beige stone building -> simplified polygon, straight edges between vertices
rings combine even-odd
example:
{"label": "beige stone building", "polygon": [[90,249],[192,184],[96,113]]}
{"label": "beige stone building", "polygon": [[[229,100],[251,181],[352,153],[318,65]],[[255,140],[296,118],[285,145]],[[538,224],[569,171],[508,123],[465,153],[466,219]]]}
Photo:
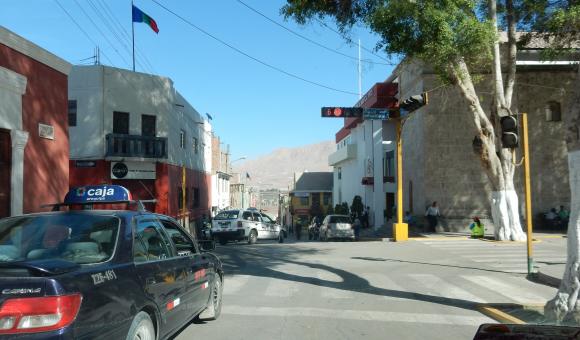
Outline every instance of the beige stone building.
{"label": "beige stone building", "polygon": [[[491,226],[491,189],[486,176],[483,172],[478,157],[472,152],[472,141],[475,134],[475,125],[465,102],[457,89],[451,86],[441,87],[438,78],[430,68],[416,63],[403,63],[395,69],[393,79],[399,83],[399,98],[403,99],[415,94],[435,89],[429,96],[429,104],[412,114],[405,122],[403,128],[403,146],[404,210],[418,217],[423,217],[426,207],[434,201],[438,201],[443,217],[441,225],[444,229],[453,231],[467,228],[470,217],[476,215],[484,218]],[[535,225],[540,226],[538,217],[541,213],[563,205],[569,209],[570,195],[567,165],[567,152],[564,137],[565,128],[564,115],[567,110],[567,94],[571,92],[576,73],[574,65],[565,61],[545,63],[541,62],[537,50],[527,50],[518,53],[517,80],[513,101],[516,112],[527,112],[530,132],[532,204]],[[485,110],[489,113],[492,103],[492,87],[490,75],[483,75],[476,87]],[[518,166],[515,177],[515,184],[519,199],[521,217],[524,211],[523,168]],[[517,159],[521,160],[521,147],[518,151]],[[394,135],[386,137],[394,140]]]}

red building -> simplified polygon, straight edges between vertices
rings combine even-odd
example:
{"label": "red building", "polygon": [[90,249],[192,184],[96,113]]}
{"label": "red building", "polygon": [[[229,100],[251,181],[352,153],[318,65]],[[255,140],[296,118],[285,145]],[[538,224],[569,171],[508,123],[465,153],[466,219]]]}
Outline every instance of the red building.
{"label": "red building", "polygon": [[68,189],[69,173],[69,142],[67,124],[67,83],[71,65],[65,61],[27,40],[0,26],[0,217],[40,211],[41,204],[61,201]]}

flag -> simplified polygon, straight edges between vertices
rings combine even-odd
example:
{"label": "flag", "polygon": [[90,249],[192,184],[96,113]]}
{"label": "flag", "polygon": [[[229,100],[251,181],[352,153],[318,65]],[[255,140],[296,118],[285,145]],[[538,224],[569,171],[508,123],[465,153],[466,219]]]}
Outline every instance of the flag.
{"label": "flag", "polygon": [[251,178],[248,172],[246,172],[246,178],[251,180]]}
{"label": "flag", "polygon": [[156,33],[160,32],[154,19],[149,16],[142,11],[138,8],[136,6],[132,5],[132,21],[135,22],[142,22],[150,26],[152,30]]}
{"label": "flag", "polygon": [[214,118],[208,113],[206,113],[206,115],[210,121],[211,120]]}

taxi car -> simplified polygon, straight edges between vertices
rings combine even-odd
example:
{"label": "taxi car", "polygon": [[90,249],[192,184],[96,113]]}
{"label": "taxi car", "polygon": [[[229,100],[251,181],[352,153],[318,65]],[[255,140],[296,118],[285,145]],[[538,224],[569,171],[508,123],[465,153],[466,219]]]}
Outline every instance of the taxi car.
{"label": "taxi car", "polygon": [[[141,202],[132,200],[130,192],[122,186],[88,186],[74,189],[67,194],[63,203],[54,205],[53,212],[31,214],[0,219],[0,337],[36,339],[163,339],[169,337],[196,317],[202,319],[217,319],[220,315],[224,272],[220,260],[214,255],[201,249],[200,244],[172,218],[145,211]],[[106,204],[106,208],[120,205],[136,206],[136,210],[93,210],[94,204]],[[68,211],[56,211],[62,207],[69,207]]]}

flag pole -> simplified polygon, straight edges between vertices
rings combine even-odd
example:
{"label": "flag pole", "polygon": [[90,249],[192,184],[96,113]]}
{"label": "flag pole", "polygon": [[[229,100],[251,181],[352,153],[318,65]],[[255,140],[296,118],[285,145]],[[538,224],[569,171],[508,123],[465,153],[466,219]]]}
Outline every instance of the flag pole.
{"label": "flag pole", "polygon": [[133,0],[131,2],[132,7],[131,10],[132,34],[132,59],[133,65],[132,63],[133,68],[133,72],[135,72],[135,43],[134,34],[135,36],[134,30],[133,11],[133,5],[134,7]]}

